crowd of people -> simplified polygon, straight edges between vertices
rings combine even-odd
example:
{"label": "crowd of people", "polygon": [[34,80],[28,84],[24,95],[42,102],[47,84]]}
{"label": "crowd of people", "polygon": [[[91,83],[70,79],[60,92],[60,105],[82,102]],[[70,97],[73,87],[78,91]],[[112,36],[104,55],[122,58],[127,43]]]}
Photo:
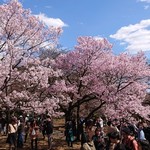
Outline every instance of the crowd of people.
{"label": "crowd of people", "polygon": [[[84,120],[84,118],[80,118],[77,126],[75,119],[71,119],[66,121],[65,126],[65,130],[64,134],[69,148],[72,149],[75,142],[80,142],[81,146],[80,150],[150,150],[150,124],[144,122],[126,121],[114,119],[104,120],[100,117],[88,120]],[[9,150],[17,149],[22,150],[25,142],[30,141],[30,150],[38,150],[38,140],[41,132],[43,136],[43,141],[46,137],[48,142],[47,145],[47,149],[52,149],[52,143],[53,125],[51,117],[49,115],[37,117],[35,118],[28,115],[24,116],[19,116],[18,118],[13,115],[8,123],[5,117],[1,116],[0,121],[0,131],[1,135],[7,135],[7,139],[6,141],[9,145]]]}
{"label": "crowd of people", "polygon": [[[95,121],[91,119],[86,121],[81,121],[82,126],[80,126],[80,133],[81,135],[79,139],[80,139],[81,143],[81,150],[150,150],[150,125],[140,121],[139,123],[123,121],[116,120],[118,119],[108,120],[105,124],[102,118],[98,117]],[[66,140],[69,146],[73,147],[73,144],[76,139],[77,130],[76,132],[76,126],[73,120],[69,120],[66,124],[66,131],[65,129]]]}
{"label": "crowd of people", "polygon": [[6,143],[10,144],[9,145],[9,150],[22,150],[24,146],[24,142],[25,144],[27,141],[27,139],[29,139],[31,144],[30,149],[33,150],[37,150],[38,148],[38,141],[40,133],[40,131],[43,135],[43,139],[45,139],[45,137],[47,137],[48,145],[47,143],[48,150],[50,150],[52,145],[52,140],[53,126],[52,121],[50,116],[48,115],[45,117],[39,118],[29,117],[29,115],[25,116],[25,117],[21,115],[17,118],[18,117],[12,116],[8,123],[5,117],[1,117],[0,120],[0,131],[1,135],[7,135],[7,138]]}

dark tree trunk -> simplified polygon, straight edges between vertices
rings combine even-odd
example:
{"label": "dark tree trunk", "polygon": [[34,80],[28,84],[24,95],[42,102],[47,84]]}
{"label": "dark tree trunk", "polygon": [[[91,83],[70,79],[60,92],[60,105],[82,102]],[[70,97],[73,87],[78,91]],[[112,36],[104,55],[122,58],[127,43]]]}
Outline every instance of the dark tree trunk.
{"label": "dark tree trunk", "polygon": [[69,108],[69,110],[66,110],[65,113],[65,123],[69,120],[73,119],[72,118],[72,112]]}
{"label": "dark tree trunk", "polygon": [[77,136],[76,134],[77,138],[77,141],[81,140],[80,139],[80,132],[81,132],[79,127],[80,115],[80,106],[78,101],[77,112],[77,119],[76,117],[77,123],[77,134],[76,132]]}
{"label": "dark tree trunk", "polygon": [[6,134],[8,134],[8,126],[10,122],[10,109],[8,107],[6,110]]}
{"label": "dark tree trunk", "polygon": [[102,108],[102,106],[107,102],[101,102],[101,104],[90,112],[85,119],[85,121],[86,121],[92,117],[94,113]]}

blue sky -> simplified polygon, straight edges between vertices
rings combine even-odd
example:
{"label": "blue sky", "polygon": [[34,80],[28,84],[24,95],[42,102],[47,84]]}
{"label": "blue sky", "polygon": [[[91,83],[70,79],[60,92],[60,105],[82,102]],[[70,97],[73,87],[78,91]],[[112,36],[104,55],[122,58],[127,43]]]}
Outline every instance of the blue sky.
{"label": "blue sky", "polygon": [[[146,53],[147,56],[150,56],[150,0],[20,0],[24,8],[29,8],[34,15],[38,15],[47,25],[61,26],[63,28],[63,32],[60,38],[59,42],[63,47],[67,47],[68,49],[72,49],[76,45],[77,37],[82,36],[88,36],[103,37],[108,39],[113,45],[113,50],[115,54],[119,54],[119,53],[127,51],[131,53],[135,53],[142,50]],[[0,4],[2,4],[7,0],[0,0]]]}

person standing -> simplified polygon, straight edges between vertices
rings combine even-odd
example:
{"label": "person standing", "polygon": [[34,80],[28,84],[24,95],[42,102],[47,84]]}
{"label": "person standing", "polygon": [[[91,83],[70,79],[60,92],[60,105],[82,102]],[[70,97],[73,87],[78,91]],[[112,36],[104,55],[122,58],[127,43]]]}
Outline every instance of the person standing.
{"label": "person standing", "polygon": [[45,131],[46,129],[46,134],[48,138],[48,149],[50,150],[52,146],[52,139],[53,127],[52,123],[51,118],[52,117],[48,116],[46,122]]}
{"label": "person standing", "polygon": [[24,139],[25,127],[24,119],[22,118],[20,118],[20,125],[18,127],[17,134],[18,132],[17,136],[18,134],[17,139],[17,147],[21,149],[23,148]]}
{"label": "person standing", "polygon": [[104,150],[105,147],[104,134],[102,130],[102,128],[98,127],[100,128],[96,128],[95,133],[96,134],[92,137],[96,150]]}
{"label": "person standing", "polygon": [[2,135],[6,135],[6,124],[7,122],[5,117],[3,115],[2,118],[0,120],[1,127],[1,131],[0,131]]}
{"label": "person standing", "polygon": [[143,124],[144,123],[140,122],[138,124],[138,132],[137,130],[138,136],[138,141],[142,140],[146,140],[144,131],[143,130]]}
{"label": "person standing", "polygon": [[16,148],[16,144],[17,134],[16,136],[17,128],[17,122],[16,118],[12,118],[10,124],[8,126],[8,135],[6,143],[10,144],[9,145],[9,150],[12,150],[13,146],[12,148],[13,145],[15,150]]}
{"label": "person standing", "polygon": [[87,120],[89,121],[86,121],[84,130],[81,136],[81,150],[96,150],[94,143],[92,138],[94,134],[93,125],[93,121],[91,120]]}
{"label": "person standing", "polygon": [[122,144],[124,144],[125,148],[128,150],[128,149],[135,150],[139,150],[139,146],[137,140],[136,142],[135,136],[133,132],[134,131],[130,131],[132,130],[128,127],[124,127],[123,129],[122,127],[122,133],[123,139],[122,140]]}
{"label": "person standing", "polygon": [[[31,149],[33,150],[34,148],[35,147],[35,150],[37,150],[37,146],[38,136],[38,131],[39,127],[37,125],[35,120],[33,120],[30,125],[30,131],[31,145]],[[34,146],[34,145],[35,145],[35,146]]]}
{"label": "person standing", "polygon": [[24,143],[26,143],[29,133],[30,127],[30,122],[26,122],[25,127],[24,131],[25,129],[25,136]]}
{"label": "person standing", "polygon": [[41,125],[41,129],[43,137],[43,139],[45,139],[46,131],[46,124],[47,120],[45,119],[44,119]]}
{"label": "person standing", "polygon": [[71,120],[69,120],[66,122],[65,129],[65,133],[66,139],[68,146],[73,147],[74,136],[73,131],[73,125]]}

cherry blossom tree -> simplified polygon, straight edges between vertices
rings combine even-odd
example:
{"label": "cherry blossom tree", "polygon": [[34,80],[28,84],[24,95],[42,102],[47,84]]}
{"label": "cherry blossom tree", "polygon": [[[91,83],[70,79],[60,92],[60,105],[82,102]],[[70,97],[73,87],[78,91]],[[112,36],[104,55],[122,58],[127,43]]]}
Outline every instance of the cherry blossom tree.
{"label": "cherry blossom tree", "polygon": [[[91,92],[88,89],[88,87],[84,86],[83,82],[83,78],[87,75],[91,75],[92,74],[91,65],[93,61],[97,60],[97,57],[104,55],[104,52],[110,53],[109,50],[111,46],[105,39],[99,42],[100,41],[93,40],[93,38],[85,37],[87,38],[79,38],[78,40],[79,44],[74,51],[72,51],[64,55],[59,56],[57,60],[56,59],[57,65],[56,67],[63,70],[63,76],[62,78],[66,81],[62,83],[62,81],[57,81],[57,82],[54,88],[53,92],[62,92],[64,93],[64,97],[66,97],[71,100],[70,104],[69,105],[70,107],[66,109],[66,106],[60,105],[63,111],[67,111],[65,116],[71,116],[67,114],[74,108],[78,105],[80,106],[79,102],[82,104],[84,102],[88,101],[87,98],[94,99],[96,95]],[[83,102],[81,100],[83,97]],[[62,87],[60,88],[57,87]]]}
{"label": "cherry blossom tree", "polygon": [[74,50],[64,55],[59,56],[56,61],[57,68],[62,70],[62,79],[64,79],[63,83],[58,81],[53,88],[53,94],[62,93],[63,97],[71,101],[68,104],[60,103],[60,107],[67,117],[71,117],[72,113],[75,111],[78,120],[82,112],[84,112],[86,118],[90,118],[94,113],[103,108],[105,109],[105,114],[109,116],[114,115],[119,118],[127,116],[133,113],[137,113],[146,118],[148,118],[148,114],[150,114],[149,108],[145,108],[141,104],[145,97],[147,86],[146,81],[148,77],[150,72],[149,67],[146,63],[146,59],[143,54],[138,54],[133,56],[126,54],[121,54],[117,56],[113,54],[111,50],[112,46],[109,42],[105,39],[98,40],[93,37],[78,37],[78,44]]}
{"label": "cherry blossom tree", "polygon": [[59,99],[52,97],[49,93],[47,89],[50,85],[49,79],[59,76],[60,72],[57,69],[53,70],[50,63],[54,63],[52,60],[48,59],[41,60],[38,53],[47,46],[51,47],[52,45],[53,47],[57,44],[57,40],[61,32],[61,28],[49,27],[39,21],[39,19],[32,15],[30,11],[23,8],[21,4],[17,1],[13,0],[6,4],[0,5],[0,15],[1,13],[0,22],[0,65],[0,108],[12,109],[19,108],[28,111],[32,110],[40,113],[48,110],[50,114],[54,114],[58,106]]}
{"label": "cherry blossom tree", "polygon": [[107,99],[106,106],[106,113],[110,116],[117,118],[127,117],[132,115],[133,114],[138,114],[144,118],[148,119],[148,115],[150,114],[149,107],[145,107],[141,104],[145,99],[147,87],[148,89],[147,81],[149,74],[149,67],[146,62],[146,59],[144,55],[139,53],[138,55],[132,56],[125,54],[121,54],[117,56],[113,56],[107,64],[106,63],[107,67],[105,70],[101,70],[104,74],[103,82],[108,86],[105,90],[106,93],[109,93],[106,98]]}

